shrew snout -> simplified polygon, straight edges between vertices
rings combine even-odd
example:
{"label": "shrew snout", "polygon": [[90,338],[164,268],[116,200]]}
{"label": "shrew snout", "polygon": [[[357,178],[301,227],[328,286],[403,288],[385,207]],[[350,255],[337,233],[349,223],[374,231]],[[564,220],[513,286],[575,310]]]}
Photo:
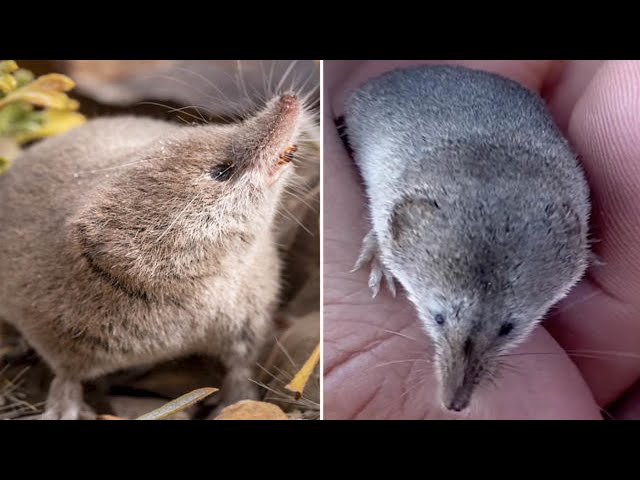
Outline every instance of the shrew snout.
{"label": "shrew snout", "polygon": [[459,343],[453,342],[454,348],[450,345],[438,354],[437,363],[439,367],[441,384],[441,400],[444,407],[449,410],[459,412],[467,408],[471,402],[472,396],[479,382],[486,371],[484,349],[477,344],[471,336]]}
{"label": "shrew snout", "polygon": [[245,152],[246,156],[251,159],[253,163],[271,174],[289,162],[297,148],[293,143],[298,131],[303,109],[301,102],[295,94],[285,94],[271,100],[263,110],[244,124],[244,135],[238,138],[233,147],[234,152]]}
{"label": "shrew snout", "polygon": [[286,136],[295,126],[298,120],[301,109],[300,101],[295,94],[283,94],[277,101],[268,122],[268,134],[272,135],[277,138],[279,134]]}
{"label": "shrew snout", "polygon": [[463,382],[462,385],[447,388],[445,395],[443,397],[443,405],[449,410],[459,412],[467,408],[470,402],[471,396],[473,389],[473,384]]}

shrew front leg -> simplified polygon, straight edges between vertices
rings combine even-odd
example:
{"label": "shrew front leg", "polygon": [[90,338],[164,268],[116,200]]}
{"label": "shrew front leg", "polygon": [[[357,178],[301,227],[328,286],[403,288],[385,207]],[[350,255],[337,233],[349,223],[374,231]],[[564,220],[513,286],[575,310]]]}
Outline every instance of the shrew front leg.
{"label": "shrew front leg", "polygon": [[258,386],[252,382],[254,376],[258,350],[260,346],[254,334],[248,334],[250,326],[245,326],[243,333],[224,354],[220,356],[222,362],[226,369],[226,373],[221,385],[220,392],[216,395],[217,405],[210,417],[213,418],[219,414],[223,408],[242,400],[255,400],[259,398],[259,393]]}
{"label": "shrew front leg", "polygon": [[377,238],[372,228],[363,239],[361,250],[352,272],[358,271],[369,262],[370,266],[370,273],[368,285],[372,291],[372,297],[376,297],[379,292],[383,276],[387,285],[387,287],[393,296],[396,297],[396,290],[393,275],[386,269],[381,260]]}
{"label": "shrew front leg", "polygon": [[57,375],[51,383],[44,413],[41,418],[44,420],[74,420],[95,418],[95,413],[84,403],[83,388],[82,383],[64,376]]}

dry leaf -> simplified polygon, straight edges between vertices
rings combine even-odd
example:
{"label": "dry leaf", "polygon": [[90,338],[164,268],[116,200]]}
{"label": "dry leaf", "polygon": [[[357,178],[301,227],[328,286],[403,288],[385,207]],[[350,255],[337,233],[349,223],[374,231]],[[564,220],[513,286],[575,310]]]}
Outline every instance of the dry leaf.
{"label": "dry leaf", "polygon": [[[167,402],[166,398],[162,398],[146,396],[110,395],[104,398],[106,404],[110,406],[110,413],[115,416],[127,419],[135,419],[165,405]],[[192,407],[190,407],[164,418],[164,420],[190,420],[192,416]],[[183,389],[182,392],[194,389],[191,388],[187,389]],[[168,398],[177,398],[179,394]]]}
{"label": "dry leaf", "polygon": [[288,420],[287,415],[277,406],[270,403],[251,400],[243,400],[227,407],[223,409],[220,413],[214,420]]}
{"label": "dry leaf", "polygon": [[195,390],[184,395],[166,404],[159,408],[137,418],[137,420],[160,420],[176,413],[202,400],[217,391],[219,389],[207,387]]}
{"label": "dry leaf", "polygon": [[295,393],[296,400],[297,399],[301,398],[306,384],[319,360],[320,354],[320,344],[318,343],[316,347],[300,370],[298,372],[293,379],[285,388]]}
{"label": "dry leaf", "polygon": [[99,415],[95,418],[98,420],[125,420],[124,418],[113,415],[103,414],[104,415]]}

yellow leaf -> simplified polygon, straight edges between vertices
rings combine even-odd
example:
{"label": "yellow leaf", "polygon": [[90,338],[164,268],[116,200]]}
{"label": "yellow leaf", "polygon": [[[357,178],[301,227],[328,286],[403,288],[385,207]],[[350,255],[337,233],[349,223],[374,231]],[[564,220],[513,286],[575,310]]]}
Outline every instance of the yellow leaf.
{"label": "yellow leaf", "polygon": [[296,400],[301,398],[305,387],[319,360],[320,354],[320,343],[316,347],[302,367],[296,374],[290,383],[285,386],[286,389],[295,393]]}
{"label": "yellow leaf", "polygon": [[74,87],[75,83],[70,78],[60,74],[50,74],[44,75],[29,83],[11,92],[0,100],[0,107],[15,101],[24,101],[37,106],[63,110],[75,110],[80,106],[77,101],[70,98],[64,93]]}
{"label": "yellow leaf", "polygon": [[166,404],[159,408],[137,418],[137,420],[160,420],[180,411],[198,402],[216,392],[219,389],[207,387],[195,390],[184,395]]}
{"label": "yellow leaf", "polygon": [[18,66],[16,62],[12,60],[4,60],[0,61],[0,73],[4,74],[5,73],[11,73],[18,69]]}
{"label": "yellow leaf", "polygon": [[60,110],[46,110],[42,112],[42,123],[37,129],[16,133],[13,137],[17,143],[22,144],[26,142],[41,138],[58,134],[80,125],[86,122],[86,118],[82,114],[75,112]]}
{"label": "yellow leaf", "polygon": [[0,75],[0,92],[6,94],[15,89],[17,85],[17,81],[12,75],[8,74]]}

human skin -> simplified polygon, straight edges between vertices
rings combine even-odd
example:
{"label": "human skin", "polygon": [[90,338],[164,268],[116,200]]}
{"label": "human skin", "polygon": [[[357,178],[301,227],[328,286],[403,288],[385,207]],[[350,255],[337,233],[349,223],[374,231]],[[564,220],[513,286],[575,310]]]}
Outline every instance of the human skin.
{"label": "human skin", "polygon": [[[640,419],[640,241],[640,118],[640,61],[476,61],[382,61],[324,62],[324,413],[326,419],[456,419],[598,419],[604,417]],[[367,283],[368,269],[350,273],[369,226],[361,179],[339,138],[333,120],[341,115],[344,97],[365,80],[393,68],[424,63],[453,63],[494,72],[513,79],[544,96],[555,121],[578,153],[589,182],[593,208],[591,224],[594,251],[604,265],[591,267],[584,279],[552,311],[526,342],[514,350],[496,383],[479,387],[468,410],[460,413],[449,412],[439,404],[438,385],[431,366],[431,344],[408,300],[400,293],[395,300],[385,288],[373,300]]]}

